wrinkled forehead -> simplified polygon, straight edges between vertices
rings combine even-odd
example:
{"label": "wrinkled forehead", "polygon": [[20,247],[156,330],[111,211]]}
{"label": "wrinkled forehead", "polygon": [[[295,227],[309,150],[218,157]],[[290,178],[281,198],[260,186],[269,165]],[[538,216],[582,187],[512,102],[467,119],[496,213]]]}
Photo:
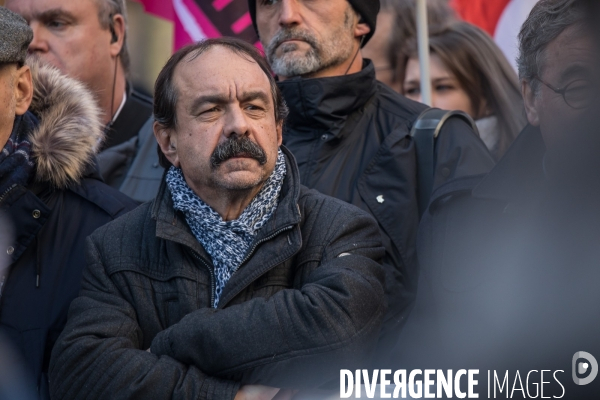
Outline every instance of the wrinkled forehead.
{"label": "wrinkled forehead", "polygon": [[581,75],[590,75],[595,73],[595,67],[598,57],[598,53],[591,32],[583,26],[578,24],[566,28],[558,37],[548,44],[544,50],[541,66],[541,73],[555,79],[562,81],[568,80],[572,78],[587,77]]}
{"label": "wrinkled forehead", "polygon": [[192,53],[182,60],[175,69],[174,80],[177,91],[181,95],[216,94],[232,96],[238,96],[245,92],[258,92],[271,93],[270,82],[267,76],[257,63],[249,55],[239,54],[223,46],[217,45],[199,54]]}

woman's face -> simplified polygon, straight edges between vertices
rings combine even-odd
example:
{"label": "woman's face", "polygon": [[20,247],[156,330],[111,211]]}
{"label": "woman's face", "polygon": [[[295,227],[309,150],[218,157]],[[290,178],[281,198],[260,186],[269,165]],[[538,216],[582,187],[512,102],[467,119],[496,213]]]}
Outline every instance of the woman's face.
{"label": "woman's face", "polygon": [[[445,66],[436,54],[431,54],[431,64],[430,68],[432,91],[432,106],[438,108],[446,110],[460,110],[465,112],[475,119],[477,117],[471,101],[469,97],[456,78]],[[403,94],[408,98],[415,101],[421,102],[421,96],[420,85],[421,79],[419,65],[419,60],[415,58],[410,58],[407,64],[405,79],[403,85]]]}

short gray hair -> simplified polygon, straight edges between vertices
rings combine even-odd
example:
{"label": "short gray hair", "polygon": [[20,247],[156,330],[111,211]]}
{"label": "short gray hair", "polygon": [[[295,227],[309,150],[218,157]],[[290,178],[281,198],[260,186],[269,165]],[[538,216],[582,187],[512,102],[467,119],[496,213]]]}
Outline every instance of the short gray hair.
{"label": "short gray hair", "polygon": [[542,73],[545,51],[548,45],[554,40],[566,29],[576,24],[579,26],[586,18],[585,11],[580,0],[540,0],[533,8],[529,16],[523,25],[519,34],[519,55],[517,59],[519,78],[530,83],[533,90],[537,92],[539,84],[535,78]]}
{"label": "short gray hair", "polygon": [[112,30],[113,21],[113,17],[118,14],[123,16],[125,23],[125,35],[122,48],[119,54],[121,62],[126,74],[129,72],[130,64],[130,58],[127,43],[127,22],[128,24],[127,10],[125,0],[95,0],[98,7],[98,14],[100,23],[103,29]]}

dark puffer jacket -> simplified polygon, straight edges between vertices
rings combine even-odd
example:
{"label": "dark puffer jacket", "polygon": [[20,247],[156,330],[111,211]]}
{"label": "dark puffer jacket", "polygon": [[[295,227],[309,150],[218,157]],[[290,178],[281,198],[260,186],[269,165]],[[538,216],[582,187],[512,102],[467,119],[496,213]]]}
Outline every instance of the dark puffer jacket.
{"label": "dark puffer jacket", "polygon": [[[47,372],[51,350],[66,322],[68,307],[79,291],[82,272],[84,265],[84,241],[93,231],[136,206],[129,198],[104,184],[92,166],[93,157],[103,134],[98,118],[99,113],[92,96],[78,82],[62,76],[56,70],[31,62],[35,91],[31,111],[16,119],[15,128],[29,135],[36,167],[35,182],[27,186],[15,186],[0,196],[0,211],[8,217],[13,240],[1,250],[9,259],[9,269],[0,272],[0,329],[25,363],[29,374],[36,384],[39,397],[48,397]],[[0,226],[1,230],[9,230],[4,226]]]}
{"label": "dark puffer jacket", "polygon": [[378,336],[384,312],[383,270],[379,262],[384,254],[376,222],[366,213],[350,205],[300,186],[297,169],[289,152],[285,151],[287,159],[287,173],[276,212],[260,231],[246,259],[225,287],[217,310],[210,307],[214,281],[211,259],[191,232],[182,214],[173,210],[170,192],[164,182],[155,201],[141,206],[135,211],[95,232],[87,243],[88,266],[85,271],[80,297],[73,302],[67,325],[54,350],[50,367],[50,387],[54,399],[233,399],[241,384],[261,384],[275,387],[314,388],[339,377],[340,368],[362,367]]}

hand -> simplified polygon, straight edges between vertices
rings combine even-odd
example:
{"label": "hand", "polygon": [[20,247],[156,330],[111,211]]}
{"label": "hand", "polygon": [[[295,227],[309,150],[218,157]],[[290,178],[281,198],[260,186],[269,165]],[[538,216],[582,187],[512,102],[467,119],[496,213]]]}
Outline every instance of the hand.
{"label": "hand", "polygon": [[259,385],[247,385],[241,387],[236,396],[234,400],[291,400],[296,392],[292,390],[275,388]]}

